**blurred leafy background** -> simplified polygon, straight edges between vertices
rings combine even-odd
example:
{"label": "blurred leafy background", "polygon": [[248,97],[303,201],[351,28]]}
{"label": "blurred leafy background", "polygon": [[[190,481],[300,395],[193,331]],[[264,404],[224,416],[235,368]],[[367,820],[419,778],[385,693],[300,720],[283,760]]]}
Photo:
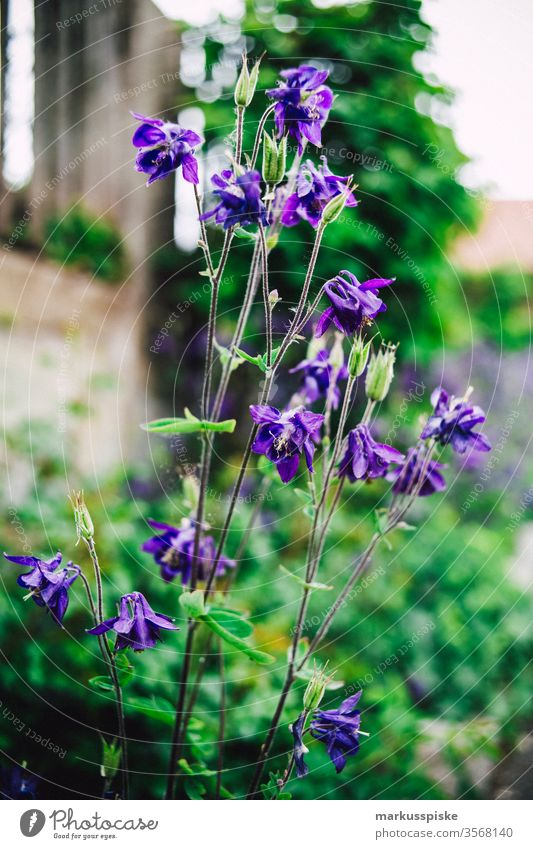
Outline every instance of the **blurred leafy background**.
{"label": "blurred leafy background", "polygon": [[[434,117],[450,93],[420,73],[412,59],[432,38],[415,0],[397,6],[371,2],[330,8],[318,27],[316,8],[307,0],[249,2],[241,27],[252,56],[265,52],[260,89],[272,87],[288,59],[325,65],[338,98],[322,139],[333,171],[356,174],[360,207],[328,231],[317,274],[322,281],[346,265],[363,278],[379,274],[399,278],[379,328],[384,337],[400,341],[397,383],[376,423],[384,436],[393,424],[396,445],[409,445],[430,391],[444,377],[451,391],[463,392],[465,375],[474,375],[478,401],[491,410],[487,431],[496,449],[480,461],[469,459],[458,478],[459,465],[448,456],[448,492],[419,503],[414,512],[415,532],[391,538],[392,549],[379,549],[368,586],[339,614],[327,645],[319,654],[345,683],[327,697],[333,702],[363,684],[364,728],[371,733],[339,779],[318,746],[311,746],[309,776],[288,786],[295,798],[474,798],[494,795],[501,767],[530,730],[531,601],[511,573],[519,536],[510,519],[516,513],[518,529],[526,525],[531,461],[523,456],[530,429],[522,414],[505,423],[522,398],[530,330],[521,271],[511,268],[463,276],[452,258],[456,235],[477,226],[481,204],[456,178],[465,161],[449,129]],[[3,658],[1,749],[40,775],[40,796],[97,795],[99,751],[94,726],[113,734],[113,711],[107,695],[91,690],[88,679],[102,672],[92,639],[86,636],[87,618],[79,589],[67,618],[71,641],[35,607],[23,603],[12,567],[3,566],[0,631]],[[235,594],[235,606],[250,613],[258,644],[277,655],[274,671],[257,668],[237,652],[226,652],[228,683],[226,787],[242,795],[280,684],[298,587],[278,571],[279,565],[295,571],[304,558],[304,503],[272,478],[247,547]],[[156,610],[179,616],[177,585],[164,585],[139,547],[147,535],[146,516],[173,521],[186,512],[176,471],[178,452],[157,444],[151,466],[134,467],[102,483],[97,493],[88,493],[109,595],[133,587],[146,593]],[[159,650],[131,658],[136,672],[127,692],[131,761],[142,769],[133,781],[137,797],[161,796],[170,722],[183,634],[169,635]],[[58,548],[87,568],[84,552],[75,549],[72,518],[64,496],[63,457],[55,456],[45,422],[37,435],[32,423],[33,481],[26,502],[15,510],[4,500],[3,547],[13,553],[26,543],[43,555]],[[322,580],[339,586],[344,569],[372,532],[372,508],[384,491],[380,482],[356,489],[332,529]],[[179,405],[197,394],[202,338],[187,350],[189,366],[174,383],[176,360],[206,318],[205,296],[189,308],[157,360],[160,398]],[[75,236],[52,221],[50,253],[63,262],[74,240],[81,243],[75,261],[114,280],[123,273],[122,256],[107,257],[117,241],[111,231],[82,238],[90,229],[81,212],[67,220]],[[190,255],[166,245],[153,258],[156,297],[149,319],[154,334],[179,298],[197,285]],[[209,520],[216,527],[223,515],[224,499],[246,427],[245,402],[256,398],[256,374],[241,365],[228,400],[228,411],[240,413],[241,426],[217,467],[209,505]],[[207,653],[205,675],[188,741],[188,762],[213,767],[218,723],[217,658]],[[303,226],[284,233],[272,261],[272,281],[288,303],[296,298],[306,269],[302,258],[313,234]],[[220,342],[229,339],[251,251],[244,243],[234,251],[222,291]],[[207,149],[216,152],[232,128],[231,80],[211,102],[204,102]],[[188,48],[204,50],[208,81],[227,53],[224,25],[189,32]],[[252,482],[230,536],[230,554],[235,552],[254,506]],[[261,90],[247,114],[245,149],[249,150],[264,103]],[[56,742],[68,753],[59,759],[25,735],[29,727]],[[210,778],[182,779],[184,792],[193,797],[211,794]],[[27,433],[9,434],[11,456],[23,458],[29,450]],[[294,377],[282,377],[274,400],[282,404],[297,386]],[[253,346],[261,332],[261,310],[256,311],[246,342]],[[177,93],[178,110],[195,102],[194,85]],[[311,623],[328,604],[327,594],[317,593],[310,612]],[[286,712],[286,721],[296,716],[302,689],[296,688]],[[278,737],[279,766],[290,742],[286,726]],[[411,387],[425,385],[424,405],[413,399]],[[195,439],[185,439],[188,457],[199,457]],[[6,712],[25,719],[20,731]]]}

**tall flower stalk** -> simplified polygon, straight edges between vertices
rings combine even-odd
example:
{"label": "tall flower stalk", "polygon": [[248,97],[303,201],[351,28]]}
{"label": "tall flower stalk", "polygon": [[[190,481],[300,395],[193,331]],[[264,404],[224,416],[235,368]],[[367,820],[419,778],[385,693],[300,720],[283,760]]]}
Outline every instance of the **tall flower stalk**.
{"label": "tall flower stalk", "polygon": [[[360,691],[328,711],[319,707],[331,678],[316,658],[337,615],[372,562],[378,546],[393,530],[406,529],[404,518],[418,499],[442,492],[447,486],[437,451],[490,451],[490,443],[479,429],[486,416],[470,399],[471,390],[458,399],[439,386],[430,398],[433,409],[413,444],[402,449],[380,442],[374,413],[386,399],[393,380],[397,345],[376,343],[375,324],[385,310],[393,277],[375,277],[361,282],[352,269],[331,269],[332,277],[316,286],[315,275],[324,235],[344,210],[358,207],[351,176],[333,174],[324,156],[313,162],[313,148],[321,148],[323,130],[334,102],[326,71],[307,65],[283,71],[257,126],[250,158],[246,149],[246,118],[259,79],[259,60],[250,68],[245,54],[235,90],[235,126],[228,158],[230,166],[211,176],[212,193],[205,202],[199,187],[197,151],[203,140],[196,132],[164,119],[134,115],[139,124],[133,134],[137,170],[147,175],[148,185],[176,173],[192,186],[200,229],[200,241],[210,292],[203,373],[197,417],[185,406],[183,417],[149,422],[145,430],[160,434],[197,434],[200,439],[199,479],[183,481],[189,513],[179,525],[148,519],[153,534],[141,547],[152,556],[165,584],[182,582],[179,601],[186,623],[166,772],[165,799],[174,799],[179,770],[185,778],[214,777],[208,793],[213,799],[226,798],[224,761],[230,689],[228,645],[256,664],[269,665],[275,658],[253,646],[251,620],[227,603],[262,506],[258,501],[241,536],[234,561],[227,555],[234,517],[255,454],[276,473],[264,476],[254,491],[258,498],[277,486],[290,487],[299,474],[307,475],[310,524],[301,576],[285,572],[301,585],[283,680],[250,780],[248,797],[285,798],[290,780],[305,778],[308,743],[323,744],[337,773],[359,749],[361,736]],[[125,586],[114,616],[106,619],[102,579],[91,517],[80,494],[74,500],[77,533],[85,543],[93,568],[97,599],[80,567],[70,562],[62,566],[59,551],[52,559],[7,555],[8,561],[30,569],[17,579],[29,598],[62,629],[71,586],[80,577],[86,590],[92,621],[87,633],[96,636],[109,675],[102,688],[113,691],[117,711],[118,741],[104,741],[103,773],[106,794],[120,766],[123,798],[129,796],[129,765],[119,653],[149,650],[177,627],[170,616],[154,611],[144,594]],[[378,481],[390,490],[380,498],[375,530],[349,567],[347,577],[309,641],[301,643],[314,590],[331,588],[318,582],[333,521],[351,487]],[[235,366],[257,369],[261,388],[241,423],[248,422],[247,435],[218,532],[207,530],[215,440],[234,430],[236,419],[220,420]],[[312,249],[302,272],[302,284],[294,309],[285,316],[284,332],[274,333],[273,313],[282,314],[284,292],[270,291],[269,270],[271,256],[286,229],[301,226],[313,232]],[[193,718],[211,649],[217,662],[219,718],[214,767],[195,771],[184,754],[189,724]],[[229,348],[225,351],[217,340],[218,303],[222,281],[237,236],[254,243],[246,285]],[[264,769],[276,755],[274,746],[295,681],[304,674],[310,679],[299,711],[287,725],[293,751],[274,788],[262,786]],[[265,349],[252,353],[241,348],[261,284]],[[278,377],[299,374],[300,386],[275,408],[270,402]],[[209,242],[209,226],[218,227],[224,237],[217,266]],[[307,338],[307,354],[287,370],[286,354]],[[286,161],[288,139],[295,141],[297,151],[289,168]],[[357,409],[364,383],[365,408]]]}

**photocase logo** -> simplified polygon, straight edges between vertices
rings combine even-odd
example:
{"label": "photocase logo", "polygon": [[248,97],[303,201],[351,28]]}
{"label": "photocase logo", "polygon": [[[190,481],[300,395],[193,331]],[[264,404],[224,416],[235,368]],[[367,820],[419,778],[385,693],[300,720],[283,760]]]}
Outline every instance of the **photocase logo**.
{"label": "photocase logo", "polygon": [[20,829],[23,835],[27,837],[32,837],[40,833],[44,826],[46,821],[45,813],[37,809],[32,809],[23,813],[20,819]]}

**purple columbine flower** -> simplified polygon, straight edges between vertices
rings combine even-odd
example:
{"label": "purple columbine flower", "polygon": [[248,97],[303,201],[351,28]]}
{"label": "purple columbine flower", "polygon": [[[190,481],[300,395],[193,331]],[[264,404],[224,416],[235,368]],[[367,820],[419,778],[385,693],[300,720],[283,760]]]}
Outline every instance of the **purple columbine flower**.
{"label": "purple columbine flower", "polygon": [[[182,584],[187,585],[191,579],[195,532],[195,526],[190,520],[184,519],[180,528],[164,523],[151,520],[147,521],[154,530],[161,531],[141,545],[142,550],[153,555],[155,561],[160,565],[162,578],[166,581],[172,581],[177,575],[181,576]],[[210,536],[201,536],[197,560],[198,580],[203,581],[207,580],[215,555],[216,548],[214,539]],[[224,575],[227,568],[235,566],[234,562],[223,556],[219,560],[216,571],[217,577]]]}
{"label": "purple columbine flower", "polygon": [[11,556],[3,554],[8,560],[19,565],[30,567],[30,572],[18,576],[17,583],[22,587],[29,590],[29,595],[38,606],[47,608],[57,624],[61,625],[69,602],[68,590],[82,570],[70,560],[65,567],[59,568],[63,557],[59,551],[50,561],[44,561],[34,556]]}
{"label": "purple columbine flower", "polygon": [[[296,178],[296,191],[286,199],[281,216],[281,221],[284,226],[291,227],[297,225],[301,220],[305,220],[316,229],[321,221],[323,210],[328,202],[346,190],[346,184],[349,178],[335,175],[328,168],[326,156],[322,156],[322,165],[317,168],[309,159],[301,167]],[[353,193],[348,191],[345,205],[349,207],[357,206],[358,202]]]}
{"label": "purple columbine flower", "polygon": [[345,766],[347,757],[357,754],[359,747],[360,721],[360,711],[355,708],[363,691],[359,691],[342,702],[338,709],[325,711],[317,710],[314,714],[314,718],[310,726],[312,736],[326,745],[328,754],[335,767],[337,773],[341,772]]}
{"label": "purple columbine flower", "polygon": [[147,186],[156,180],[165,178],[173,171],[181,167],[184,179],[189,182],[195,184],[199,182],[197,161],[194,155],[194,148],[203,142],[201,138],[195,131],[184,129],[177,124],[159,119],[150,118],[136,113],[132,113],[135,118],[142,122],[135,131],[131,141],[134,146],[141,149],[136,157],[136,169],[149,175]]}
{"label": "purple columbine flower", "polygon": [[337,409],[340,397],[338,382],[347,378],[348,372],[344,363],[337,372],[329,361],[330,353],[324,348],[316,356],[302,360],[298,365],[290,369],[290,373],[303,372],[301,387],[299,394],[304,404],[311,404],[323,397],[327,397],[332,379],[335,377],[335,386],[332,392],[333,409]]}
{"label": "purple columbine flower", "polygon": [[383,477],[387,473],[390,463],[400,463],[404,458],[403,454],[391,446],[375,442],[366,424],[360,424],[348,433],[346,451],[340,461],[338,469],[338,477],[346,476],[352,484],[359,479],[371,479]]}
{"label": "purple columbine flower", "polygon": [[313,67],[304,65],[298,68],[281,71],[282,80],[276,89],[267,90],[266,95],[276,101],[274,116],[279,138],[286,132],[297,140],[299,153],[303,151],[304,139],[319,147],[321,146],[321,130],[328,117],[333,101],[333,91],[328,87],[323,85],[328,76],[328,71],[320,71]]}
{"label": "purple columbine flower", "polygon": [[35,799],[38,779],[31,775],[24,769],[18,765],[14,767],[2,767],[0,774],[0,785],[1,789],[0,794],[0,798],[13,800],[20,799]]}
{"label": "purple columbine flower", "polygon": [[261,197],[261,176],[257,170],[246,171],[236,176],[230,169],[225,169],[219,174],[212,175],[211,181],[216,187],[213,192],[221,201],[211,210],[203,214],[199,220],[207,220],[214,216],[216,224],[221,224],[225,230],[237,225],[243,227],[252,224],[262,223],[266,227],[268,223],[266,208]]}
{"label": "purple columbine flower", "polygon": [[418,446],[409,449],[405,458],[397,467],[388,472],[386,479],[393,482],[392,490],[396,494],[405,494],[410,495],[420,487],[417,494],[422,497],[429,496],[446,488],[446,482],[439,469],[444,468],[443,464],[431,460],[427,465],[424,472],[423,480],[421,483],[421,476],[424,465],[424,454]]}
{"label": "purple columbine flower", "polygon": [[361,283],[356,278],[351,272],[344,270],[324,285],[324,291],[331,304],[321,315],[316,325],[315,332],[316,337],[322,336],[332,323],[339,330],[349,336],[355,333],[363,323],[368,323],[375,318],[377,314],[386,310],[386,306],[376,293],[376,290],[387,286],[394,282],[394,278],[374,278]]}
{"label": "purple columbine flower", "polygon": [[160,629],[179,630],[171,618],[162,614],[155,613],[148,603],[144,595],[138,592],[132,592],[121,597],[119,608],[119,615],[106,620],[86,632],[98,636],[112,630],[117,634],[113,651],[117,652],[131,647],[134,651],[139,652],[149,648],[153,648],[160,639]]}
{"label": "purple columbine flower", "polygon": [[309,751],[303,742],[303,731],[307,713],[304,711],[299,716],[295,722],[289,727],[294,739],[294,744],[293,753],[297,778],[305,777],[308,773],[309,769],[304,759],[305,754]]}
{"label": "purple columbine flower", "polygon": [[309,471],[313,472],[312,460],[315,449],[315,441],[324,419],[323,415],[311,412],[300,406],[282,413],[276,408],[266,405],[251,405],[250,410],[253,420],[260,425],[257,435],[252,447],[254,453],[263,454],[276,465],[281,481],[286,483],[293,479],[297,472],[302,451],[303,451]]}
{"label": "purple columbine flower", "polygon": [[483,434],[473,431],[474,427],[484,422],[486,418],[484,411],[478,406],[472,405],[463,399],[459,399],[449,395],[445,390],[440,387],[432,391],[431,400],[434,409],[421,434],[422,439],[433,438],[442,445],[450,444],[456,452],[463,454],[470,448],[486,452],[491,450],[491,444]]}

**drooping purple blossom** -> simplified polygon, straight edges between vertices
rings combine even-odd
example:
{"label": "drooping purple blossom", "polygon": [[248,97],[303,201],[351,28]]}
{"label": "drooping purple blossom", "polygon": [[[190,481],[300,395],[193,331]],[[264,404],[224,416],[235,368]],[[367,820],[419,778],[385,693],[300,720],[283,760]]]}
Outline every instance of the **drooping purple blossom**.
{"label": "drooping purple blossom", "polygon": [[29,595],[38,606],[44,607],[51,613],[52,617],[57,624],[61,625],[68,606],[69,600],[68,590],[81,572],[80,567],[69,561],[65,567],[59,568],[62,560],[62,556],[59,551],[51,560],[45,561],[33,556],[11,556],[4,554],[7,560],[22,566],[29,567],[31,571],[18,576],[17,583],[22,587],[29,590]]}
{"label": "drooping purple blossom", "polygon": [[464,454],[468,448],[486,452],[491,450],[491,444],[483,434],[474,432],[473,428],[483,423],[486,418],[484,411],[478,405],[473,405],[463,399],[450,396],[443,388],[439,387],[431,394],[431,402],[434,409],[421,434],[422,439],[432,438],[442,445],[450,444],[457,453]]}
{"label": "drooping purple blossom", "polygon": [[258,171],[254,170],[246,171],[236,176],[230,169],[225,169],[219,174],[212,175],[211,180],[215,187],[213,194],[219,198],[219,203],[211,210],[203,214],[200,220],[207,220],[214,217],[217,224],[221,224],[225,230],[235,226],[245,227],[250,224],[262,223],[265,227],[268,223],[266,209],[261,196],[261,177]]}
{"label": "drooping purple blossom", "polygon": [[342,702],[339,708],[325,711],[317,710],[314,714],[314,718],[310,726],[312,736],[326,745],[328,754],[335,767],[337,773],[341,772],[345,766],[347,757],[357,754],[359,747],[360,721],[360,711],[355,708],[363,691],[359,691]]}
{"label": "drooping purple blossom", "polygon": [[343,364],[340,369],[335,369],[330,360],[330,354],[327,349],[323,349],[314,356],[303,360],[296,366],[288,371],[292,373],[302,372],[302,381],[299,394],[304,404],[311,404],[321,398],[327,397],[332,380],[335,379],[335,385],[332,391],[332,405],[335,410],[338,405],[340,397],[339,381],[347,378],[348,374],[347,367]]}
{"label": "drooping purple blossom", "polygon": [[[346,191],[346,185],[349,178],[335,175],[328,168],[326,156],[321,156],[322,164],[318,168],[309,160],[301,166],[296,178],[295,192],[289,196],[285,202],[281,216],[281,221],[284,226],[291,227],[297,225],[301,220],[305,220],[316,229],[321,221],[323,211],[327,203],[333,198]],[[352,192],[348,191],[346,198],[345,206],[352,207],[357,206],[358,202]]]}
{"label": "drooping purple blossom", "polygon": [[147,186],[156,180],[165,178],[173,171],[181,167],[183,176],[186,181],[196,184],[199,182],[197,161],[194,155],[194,150],[202,141],[201,137],[193,131],[182,128],[177,124],[159,119],[146,117],[137,113],[132,113],[135,118],[143,123],[136,129],[132,138],[132,144],[140,150],[136,159],[136,170],[149,175]]}
{"label": "drooping purple blossom", "polygon": [[[183,520],[181,528],[177,528],[169,524],[152,520],[148,520],[149,525],[158,533],[142,544],[141,549],[146,552],[150,553],[161,568],[161,576],[166,581],[171,581],[179,574],[183,585],[189,584],[191,578],[194,548],[195,528],[194,524],[188,520]],[[216,547],[213,537],[202,535],[200,539],[197,561],[197,576],[199,581],[206,581],[215,557]],[[217,564],[216,573],[217,577],[225,574],[227,568],[234,566],[234,562],[221,555]]]}
{"label": "drooping purple blossom", "polygon": [[304,759],[305,754],[309,751],[303,742],[303,732],[307,713],[304,711],[299,716],[295,722],[290,726],[290,730],[293,736],[294,742],[293,753],[297,778],[305,777],[308,773],[309,769]]}
{"label": "drooping purple blossom", "polygon": [[393,469],[388,472],[386,479],[393,482],[392,491],[396,494],[412,494],[417,491],[418,496],[424,497],[446,489],[445,479],[439,470],[444,467],[441,463],[431,460],[428,464],[424,462],[424,454],[419,447],[413,447],[408,450],[406,457]]}
{"label": "drooping purple blossom", "polygon": [[119,615],[108,619],[86,632],[98,636],[112,630],[117,634],[113,651],[117,652],[131,647],[134,651],[139,652],[149,648],[153,648],[160,639],[160,629],[173,630],[179,630],[170,617],[154,612],[142,593],[132,592],[121,597],[119,607]]}
{"label": "drooping purple blossom", "polygon": [[321,337],[332,323],[339,330],[349,336],[355,333],[363,323],[372,321],[379,313],[386,310],[386,306],[375,291],[394,283],[394,278],[373,278],[361,283],[357,279],[351,272],[344,270],[324,285],[324,291],[330,302],[330,306],[323,312],[318,321],[315,330],[315,337]]}
{"label": "drooping purple blossom", "polygon": [[13,800],[20,799],[35,799],[38,782],[37,778],[31,775],[23,768],[17,765],[13,767],[2,767],[0,774],[0,798]]}
{"label": "drooping purple blossom", "polygon": [[252,419],[260,426],[252,448],[255,453],[264,455],[275,464],[282,482],[286,483],[293,479],[298,470],[300,458],[303,451],[309,472],[313,472],[312,461],[315,449],[315,442],[325,417],[307,410],[300,406],[282,413],[276,408],[266,405],[250,405]]}
{"label": "drooping purple blossom", "polygon": [[282,79],[277,88],[267,90],[266,95],[276,101],[274,115],[277,132],[280,138],[285,132],[297,141],[300,154],[303,149],[305,139],[317,147],[321,147],[321,130],[328,117],[334,99],[332,90],[324,84],[328,76],[328,71],[320,71],[311,66],[303,65],[297,68],[282,71],[280,75]]}
{"label": "drooping purple blossom", "polygon": [[345,453],[341,459],[338,468],[338,477],[347,477],[352,484],[359,479],[373,479],[382,477],[386,474],[391,463],[400,463],[404,458],[403,454],[391,446],[375,442],[366,424],[359,424],[356,428],[352,429],[348,435]]}

